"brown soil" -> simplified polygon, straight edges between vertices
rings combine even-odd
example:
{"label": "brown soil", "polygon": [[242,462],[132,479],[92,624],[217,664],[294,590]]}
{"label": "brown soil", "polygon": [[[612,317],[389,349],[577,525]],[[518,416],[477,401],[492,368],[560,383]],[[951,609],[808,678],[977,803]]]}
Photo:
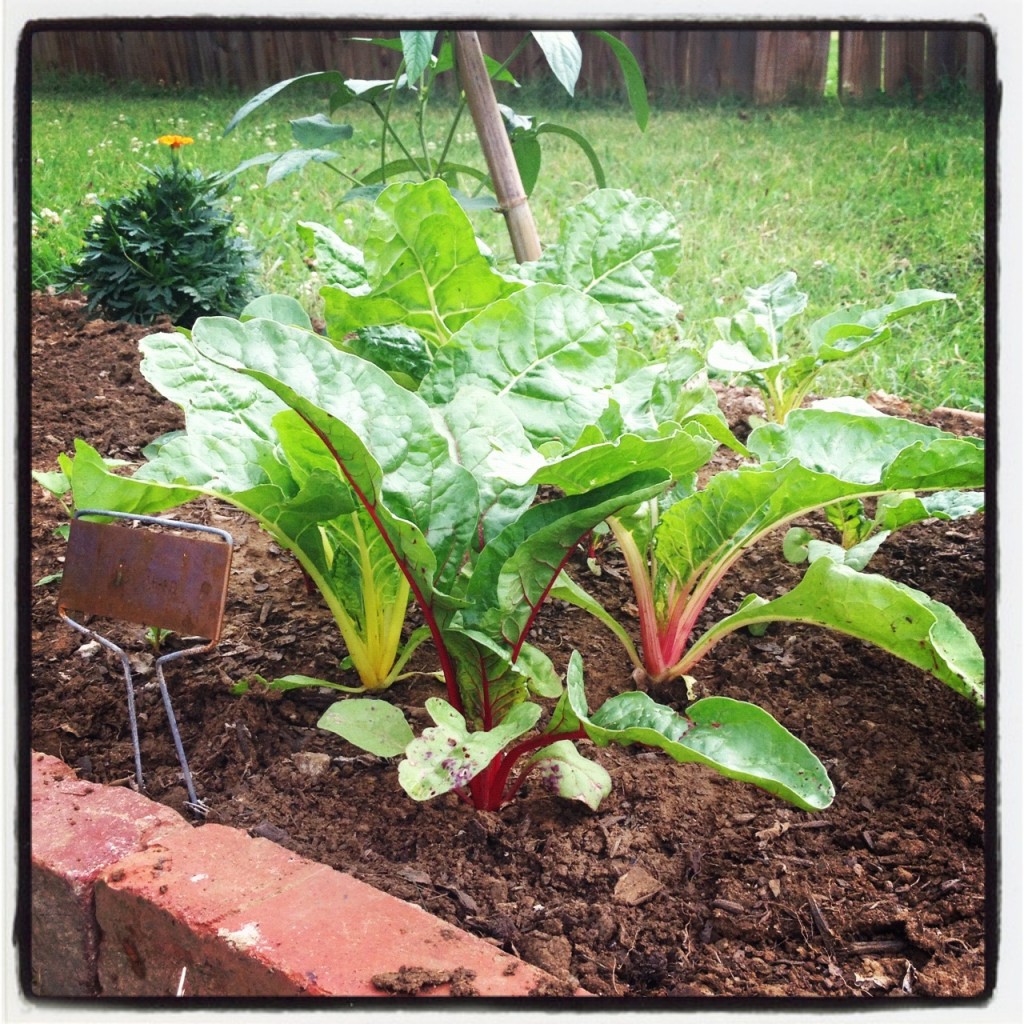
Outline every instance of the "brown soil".
{"label": "brown soil", "polygon": [[[972,706],[932,678],[858,641],[806,628],[774,629],[759,639],[734,634],[698,666],[701,691],[754,701],[806,741],[827,766],[838,791],[833,807],[817,815],[798,812],[759,790],[639,748],[590,750],[612,775],[614,791],[596,813],[533,789],[496,814],[474,812],[453,796],[416,804],[398,786],[395,764],[361,753],[315,725],[332,698],[318,691],[231,693],[238,680],[297,673],[338,679],[342,642],[318,594],[307,594],[296,563],[239,511],[207,501],[183,513],[228,528],[237,539],[223,635],[214,654],[169,668],[168,676],[197,787],[218,821],[267,837],[409,901],[601,996],[902,998],[979,996],[989,987],[992,954],[986,879],[986,753],[984,733]],[[80,436],[105,455],[138,461],[141,446],[182,422],[179,410],[158,397],[138,373],[137,339],[154,329],[88,319],[76,297],[35,296],[32,321],[31,466],[50,471]],[[88,657],[81,638],[57,619],[53,583],[31,589],[31,746],[62,758],[92,781],[126,784],[133,771],[121,670],[103,654]],[[952,606],[983,642],[987,593],[983,519],[910,527],[884,547],[873,567]],[[563,667],[573,647],[583,654],[591,707],[630,685],[628,661],[603,629],[568,607],[549,607],[534,638]],[[140,654],[143,762],[150,796],[181,809],[185,795],[159,698]],[[33,583],[60,570],[63,545],[53,531],[66,517],[57,501],[33,484],[27,549]],[[717,614],[752,589],[764,594],[794,578],[770,542],[751,554],[719,592]],[[609,608],[629,621],[630,597],[610,553],[603,576],[585,580]],[[396,685],[388,695],[422,725],[424,701],[438,685],[424,678]],[[757,404],[746,392],[725,391],[722,406],[738,421]],[[984,425],[944,411],[939,426],[979,434]]]}

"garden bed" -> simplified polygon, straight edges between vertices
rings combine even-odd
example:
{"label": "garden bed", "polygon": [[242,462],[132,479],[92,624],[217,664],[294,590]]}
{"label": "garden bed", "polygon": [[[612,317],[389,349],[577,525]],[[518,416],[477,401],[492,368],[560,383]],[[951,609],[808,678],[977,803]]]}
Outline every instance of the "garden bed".
{"label": "garden bed", "polygon": [[[986,873],[986,755],[983,729],[971,704],[925,673],[856,640],[808,628],[729,637],[697,667],[701,691],[757,702],[808,744],[826,765],[838,791],[833,806],[817,815],[798,811],[759,790],[639,748],[592,751],[613,777],[613,791],[596,813],[533,788],[499,812],[475,812],[452,796],[418,804],[401,792],[393,763],[363,753],[315,726],[332,697],[316,691],[269,692],[254,681],[246,693],[232,692],[239,680],[298,673],[337,679],[342,639],[318,595],[308,593],[297,564],[239,510],[211,501],[190,505],[182,516],[228,529],[236,541],[223,636],[213,655],[168,669],[168,679],[197,788],[211,808],[209,820],[262,836],[410,902],[594,994],[629,997],[971,997],[983,994],[991,978]],[[137,339],[154,329],[88,319],[77,297],[36,295],[32,321],[31,468],[49,471],[80,436],[106,456],[137,461],[146,442],[183,424],[179,410],[158,396],[138,373]],[[57,620],[53,583],[32,589],[31,747],[61,758],[89,781],[126,784],[134,772],[120,668]],[[984,517],[907,527],[881,548],[872,567],[951,606],[983,643],[987,615]],[[591,705],[631,686],[629,661],[602,626],[557,601],[544,609],[532,638],[563,669],[573,648],[583,656]],[[186,797],[155,683],[139,694],[143,758],[149,796],[179,810]],[[751,590],[768,596],[794,581],[796,571],[770,541],[746,556],[705,611],[716,618]],[[65,517],[54,498],[33,486],[30,551],[32,582],[59,572],[63,543],[52,532]],[[616,554],[605,552],[601,577],[590,576],[582,555],[573,570],[611,611],[630,623],[631,595]],[[425,676],[397,684],[388,694],[418,728],[428,723],[422,704],[441,684]],[[721,399],[730,422],[740,423],[758,404],[748,392],[728,390]],[[978,419],[941,411],[928,421],[951,431],[983,435]],[[430,672],[430,653],[424,648],[414,665]]]}

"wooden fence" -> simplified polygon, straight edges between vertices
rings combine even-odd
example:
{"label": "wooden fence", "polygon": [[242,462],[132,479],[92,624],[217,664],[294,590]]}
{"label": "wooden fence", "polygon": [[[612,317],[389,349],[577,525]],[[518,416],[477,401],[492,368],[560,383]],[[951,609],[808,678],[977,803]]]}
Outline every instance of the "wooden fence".
{"label": "wooden fence", "polygon": [[[312,71],[339,70],[348,78],[368,79],[391,78],[397,67],[397,54],[387,49],[352,41],[352,37],[396,36],[396,27],[326,23],[310,27],[218,27],[215,22],[195,27],[169,26],[143,30],[123,26],[51,29],[42,24],[29,27],[27,37],[33,69],[99,75],[108,79],[178,86],[233,89],[249,94],[286,78]],[[688,99],[711,100],[734,98],[758,104],[817,99],[824,94],[832,32],[814,29],[659,28],[619,29],[615,33],[636,55],[654,100]],[[844,30],[839,32],[839,95],[846,100],[868,99],[882,92],[921,98],[952,83],[980,93],[986,86],[986,65],[991,59],[989,34],[981,28],[956,26],[915,30]],[[607,44],[583,30],[578,33],[585,57],[577,91],[594,96],[620,90],[622,77]],[[499,60],[506,59],[523,36],[523,30],[493,29],[478,27],[484,51]],[[550,76],[539,48],[530,45],[512,64],[514,75],[525,83]]]}

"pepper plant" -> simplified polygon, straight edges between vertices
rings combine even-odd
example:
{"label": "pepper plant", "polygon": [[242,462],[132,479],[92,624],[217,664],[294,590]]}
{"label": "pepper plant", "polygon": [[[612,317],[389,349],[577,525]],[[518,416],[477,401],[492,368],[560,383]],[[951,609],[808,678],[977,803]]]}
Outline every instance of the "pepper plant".
{"label": "pepper plant", "polygon": [[[404,180],[425,181],[436,177],[446,182],[466,205],[495,206],[492,196],[470,199],[465,187],[475,191],[490,184],[487,171],[451,158],[451,150],[466,110],[465,96],[458,92],[455,107],[437,150],[437,105],[430,105],[439,89],[439,78],[456,70],[452,30],[402,30],[397,38],[357,38],[350,41],[391,49],[402,55],[397,71],[391,80],[348,80],[338,71],[312,72],[273,84],[246,102],[229,121],[224,134],[231,132],[250,114],[292,86],[320,83],[328,88],[330,115],[352,104],[364,104],[380,119],[379,162],[369,170],[345,168],[343,145],[353,137],[354,128],[320,113],[290,122],[296,146],[285,153],[269,152],[242,162],[231,174],[237,174],[266,164],[268,185],[313,163],[322,164],[340,176],[349,186],[341,199],[375,198],[389,182]],[[570,126],[538,121],[501,103],[501,109],[525,191],[531,193],[539,177],[542,161],[541,137],[554,133],[568,138],[581,148],[591,165],[598,188],[606,185],[606,174],[595,148],[585,136]],[[513,89],[519,86],[508,69],[531,42],[539,47],[556,80],[572,96],[582,67],[582,51],[574,32],[549,30],[527,32],[504,63],[484,57],[490,78]],[[627,45],[602,29],[589,32],[609,45],[620,67],[637,124],[643,131],[650,115],[641,68]],[[407,108],[397,101],[406,92],[414,99],[409,119],[398,115]]]}

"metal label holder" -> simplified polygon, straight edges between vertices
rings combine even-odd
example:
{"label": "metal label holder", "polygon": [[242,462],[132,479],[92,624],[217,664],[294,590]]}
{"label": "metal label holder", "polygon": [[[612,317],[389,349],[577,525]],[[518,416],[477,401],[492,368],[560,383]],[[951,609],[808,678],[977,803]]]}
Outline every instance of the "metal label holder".
{"label": "metal label holder", "polygon": [[[77,509],[71,524],[58,606],[60,619],[118,656],[123,667],[138,789],[144,789],[134,685],[128,654],[112,640],[70,616],[69,612],[140,624],[208,641],[158,657],[153,665],[188,795],[188,808],[202,816],[209,810],[196,793],[162,669],[168,662],[211,651],[220,638],[234,540],[229,533],[218,528],[166,518],[94,509]],[[154,529],[134,529],[83,517],[99,517],[197,534],[191,536]]]}

